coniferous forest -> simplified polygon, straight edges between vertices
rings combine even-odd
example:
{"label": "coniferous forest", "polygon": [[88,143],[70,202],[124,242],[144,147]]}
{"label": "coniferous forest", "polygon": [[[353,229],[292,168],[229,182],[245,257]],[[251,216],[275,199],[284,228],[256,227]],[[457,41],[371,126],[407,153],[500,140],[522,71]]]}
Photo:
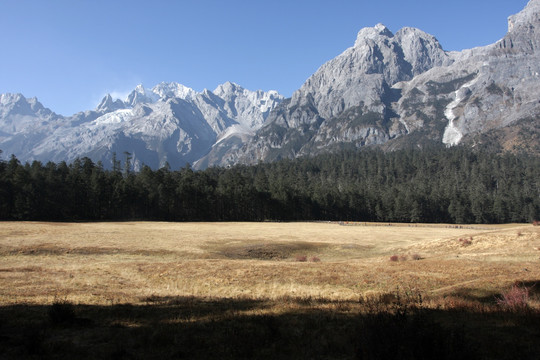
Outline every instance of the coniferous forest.
{"label": "coniferous forest", "polygon": [[122,161],[114,160],[110,171],[88,158],[79,159],[70,164],[33,162],[22,164],[13,156],[0,160],[0,220],[94,221],[147,220],[182,221],[295,221],[316,220],[457,223],[489,223],[530,222],[540,217],[540,157],[506,154],[501,155],[473,150],[463,147],[422,150],[403,150],[386,153],[378,150],[348,151],[250,166],[235,166],[231,168],[212,168],[195,172],[189,165],[177,170],[165,167],[155,171],[145,166],[138,172],[132,172],[129,153]]}

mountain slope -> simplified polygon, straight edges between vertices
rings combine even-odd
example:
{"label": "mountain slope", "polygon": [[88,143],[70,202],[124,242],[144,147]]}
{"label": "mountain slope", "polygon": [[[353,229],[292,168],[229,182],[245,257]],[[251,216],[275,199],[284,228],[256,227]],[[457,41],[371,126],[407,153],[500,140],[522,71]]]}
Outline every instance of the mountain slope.
{"label": "mountain slope", "polygon": [[353,143],[357,146],[384,143],[392,138],[406,133],[406,129],[395,119],[390,104],[395,96],[392,86],[401,81],[407,81],[435,66],[442,66],[450,64],[454,61],[452,55],[444,51],[434,37],[418,29],[406,28],[400,30],[394,35],[381,23],[374,27],[362,29],[358,34],[355,44],[333,60],[326,63],[295,92],[289,102],[285,102],[270,115],[267,123],[246,146],[238,157],[241,162],[254,163],[260,159],[268,160],[312,154],[327,150],[341,143]]}
{"label": "mountain slope", "polygon": [[102,161],[105,167],[111,167],[114,152],[120,160],[125,156],[129,156],[135,169],[139,169],[143,163],[157,169],[168,163],[173,169],[196,161],[208,153],[217,140],[239,133],[253,132],[262,125],[269,112],[282,101],[283,97],[276,92],[250,91],[230,82],[222,85],[213,92],[206,90],[200,93],[177,83],[160,83],[150,90],[138,85],[125,100],[115,100],[109,95],[105,96],[95,110],[78,113],[70,117],[59,116],[46,109],[35,99],[27,99],[20,95],[3,94],[0,105],[0,147],[6,154],[14,154],[22,161],[40,160],[45,161],[71,161],[78,157],[88,157],[96,161]]}
{"label": "mountain slope", "polygon": [[[253,163],[261,160],[270,161],[284,157],[295,157],[343,148],[385,144],[386,149],[410,146],[420,146],[427,142],[441,143],[451,146],[464,142],[473,145],[479,142],[475,137],[513,124],[520,120],[530,128],[538,125],[540,110],[539,104],[540,66],[538,49],[540,21],[540,0],[532,0],[522,12],[509,18],[509,33],[494,45],[457,52],[445,52],[435,38],[417,29],[405,28],[393,34],[381,24],[360,31],[354,46],[324,65],[295,93],[290,101],[284,103],[270,114],[268,122],[234,157],[238,162]],[[500,136],[489,139],[483,136],[483,142],[497,141]],[[521,143],[524,139],[506,142]]]}
{"label": "mountain slope", "polygon": [[396,111],[407,126],[410,132],[425,128],[427,123],[440,122],[445,125],[444,131],[434,134],[438,137],[442,136],[442,142],[448,145],[455,145],[476,135],[505,127],[519,120],[532,117],[538,119],[540,108],[538,87],[540,83],[540,55],[538,49],[540,18],[540,1],[532,0],[522,12],[509,18],[509,31],[505,37],[493,45],[464,52],[462,59],[447,67],[433,69],[410,81],[399,86],[403,96],[396,105]]}

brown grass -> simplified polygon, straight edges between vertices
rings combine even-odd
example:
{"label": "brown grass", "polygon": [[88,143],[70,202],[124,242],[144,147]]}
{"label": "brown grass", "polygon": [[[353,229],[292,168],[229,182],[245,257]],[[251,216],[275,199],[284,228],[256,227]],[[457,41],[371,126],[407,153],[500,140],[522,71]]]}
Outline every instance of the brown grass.
{"label": "brown grass", "polygon": [[[334,352],[333,345],[355,351],[353,344],[359,316],[374,314],[374,324],[367,320],[365,326],[375,326],[380,312],[398,313],[411,304],[437,314],[437,322],[449,327],[460,317],[475,331],[493,335],[477,338],[490,351],[490,344],[521,330],[509,325],[522,318],[501,317],[500,299],[516,284],[528,289],[527,318],[539,311],[540,273],[540,228],[521,224],[491,226],[405,225],[360,224],[345,226],[333,223],[78,223],[1,222],[0,229],[0,320],[5,320],[4,337],[13,342],[20,338],[28,339],[9,358],[18,358],[19,353],[34,351],[34,342],[39,345],[37,353],[54,354],[58,345],[67,358],[84,351],[66,344],[62,336],[93,349],[94,344],[89,339],[103,339],[102,353],[95,353],[95,359],[128,351],[109,342],[112,334],[123,333],[120,342],[134,340],[131,348],[150,340],[149,349],[160,349],[162,337],[173,343],[164,357],[174,356],[178,344],[195,344],[186,356],[208,348],[207,344],[191,337],[192,332],[203,334],[213,330],[213,345],[221,346],[236,338],[222,353],[235,352],[249,334],[254,334],[253,345],[280,333],[292,342],[280,343],[284,348],[304,339],[315,342],[305,344],[305,348]],[[403,320],[382,317],[390,326],[401,327]],[[468,246],[463,246],[458,239],[472,239]],[[13,340],[8,329],[20,329]],[[313,357],[302,353],[295,345],[296,356]],[[29,330],[44,325],[43,333]],[[276,351],[269,344],[260,351]],[[416,323],[404,323],[414,330]],[[311,335],[297,332],[299,327]],[[420,325],[435,326],[430,322]],[[388,261],[394,255],[397,261]]]}
{"label": "brown grass", "polygon": [[[98,304],[119,303],[137,303],[150,296],[250,297],[257,299],[274,299],[285,296],[315,296],[339,300],[350,300],[366,294],[387,293],[404,284],[414,286],[427,295],[445,296],[461,289],[481,293],[497,293],[517,281],[540,280],[537,249],[540,244],[540,230],[529,225],[486,226],[479,229],[425,226],[342,226],[326,223],[89,223],[78,224],[23,222],[0,222],[0,288],[4,289],[0,299],[1,304],[29,303],[50,304],[58,296],[76,303]],[[472,237],[474,241],[464,248],[458,240]],[[323,261],[299,262],[298,257],[325,259]],[[399,262],[389,263],[388,258],[399,253]],[[418,253],[422,254],[422,261],[403,261],[416,258]]]}

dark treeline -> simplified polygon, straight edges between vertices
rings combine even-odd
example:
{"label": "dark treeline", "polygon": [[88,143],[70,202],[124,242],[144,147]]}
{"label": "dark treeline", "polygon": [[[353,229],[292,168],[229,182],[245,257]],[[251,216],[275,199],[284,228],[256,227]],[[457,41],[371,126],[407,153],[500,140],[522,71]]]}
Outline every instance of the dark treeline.
{"label": "dark treeline", "polygon": [[123,167],[115,160],[111,171],[85,157],[71,164],[34,162],[22,164],[13,156],[0,162],[0,220],[51,220],[55,221],[104,220],[229,221],[296,220],[322,220],[412,222],[483,223],[528,222],[538,218],[540,210],[540,157],[477,152],[461,147],[449,149],[406,150],[387,153],[371,150],[356,152],[348,151],[294,160],[286,160],[254,166],[236,166],[228,169],[212,168],[202,171],[194,171],[188,166],[176,171],[164,168],[155,171],[145,166],[138,172],[130,171],[129,157]]}

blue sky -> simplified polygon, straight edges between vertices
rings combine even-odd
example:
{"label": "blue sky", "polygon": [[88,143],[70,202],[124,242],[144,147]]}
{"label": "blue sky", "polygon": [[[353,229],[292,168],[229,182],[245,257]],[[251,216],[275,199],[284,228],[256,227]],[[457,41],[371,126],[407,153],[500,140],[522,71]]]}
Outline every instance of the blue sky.
{"label": "blue sky", "polygon": [[405,26],[417,27],[437,37],[445,50],[457,50],[490,44],[503,37],[507,30],[507,17],[523,9],[528,0],[460,0],[448,1],[418,0],[413,1],[393,0],[338,0],[330,1],[308,0],[195,0],[191,1],[177,0],[0,0],[0,93],[19,92],[28,97],[37,97],[43,105],[62,115],[70,115],[78,111],[92,109],[106,93],[125,94],[140,83],[149,88],[163,81],[176,81],[197,90],[212,89],[226,81],[235,82],[250,90],[277,90],[287,97],[324,63],[354,44],[357,32],[364,27],[382,23],[394,32]]}

